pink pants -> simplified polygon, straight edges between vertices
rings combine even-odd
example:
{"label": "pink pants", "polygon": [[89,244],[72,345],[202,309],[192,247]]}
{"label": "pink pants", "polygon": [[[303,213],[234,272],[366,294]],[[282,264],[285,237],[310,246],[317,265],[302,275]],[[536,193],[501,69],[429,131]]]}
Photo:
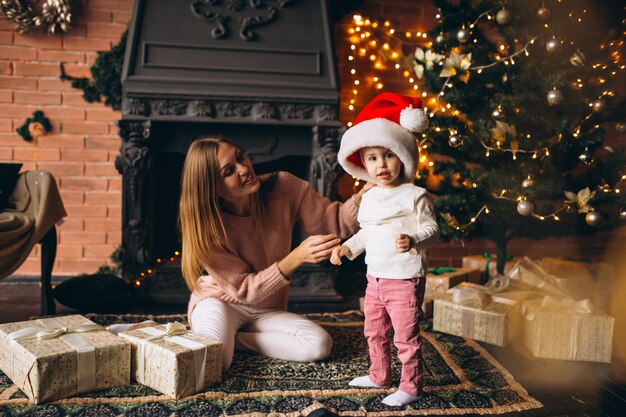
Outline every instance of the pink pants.
{"label": "pink pants", "polygon": [[425,291],[425,278],[397,279],[378,278],[367,274],[368,285],[366,290],[364,310],[365,318],[364,333],[368,343],[371,363],[369,376],[371,381],[382,386],[391,385],[391,366],[390,343],[388,332],[393,326],[394,332],[394,343],[398,350],[398,356],[402,364],[402,369],[399,390],[414,396],[421,396],[423,392],[423,361],[421,349],[421,339],[419,331],[419,323],[423,317],[422,305]]}

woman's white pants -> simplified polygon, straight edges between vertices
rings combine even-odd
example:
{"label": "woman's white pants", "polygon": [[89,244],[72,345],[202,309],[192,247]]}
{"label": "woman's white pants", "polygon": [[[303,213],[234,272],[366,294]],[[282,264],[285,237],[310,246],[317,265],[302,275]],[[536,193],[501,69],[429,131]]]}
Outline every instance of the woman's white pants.
{"label": "woman's white pants", "polygon": [[331,353],[332,341],[330,336],[322,327],[307,319],[292,313],[275,309],[263,309],[235,304],[230,304],[214,298],[208,298],[199,302],[194,308],[191,319],[193,333],[223,342],[223,371],[229,370],[235,349],[255,352],[268,357],[297,362],[309,362],[326,358]]}

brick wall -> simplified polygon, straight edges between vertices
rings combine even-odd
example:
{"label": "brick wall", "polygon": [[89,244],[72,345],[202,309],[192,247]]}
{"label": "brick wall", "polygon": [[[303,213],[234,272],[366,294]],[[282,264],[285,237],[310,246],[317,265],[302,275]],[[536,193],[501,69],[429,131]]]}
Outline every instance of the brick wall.
{"label": "brick wall", "polygon": [[[131,0],[79,0],[72,29],[67,35],[20,35],[12,30],[10,21],[0,18],[0,161],[18,161],[24,163],[24,169],[46,169],[56,176],[69,215],[59,230],[59,245],[54,275],[69,275],[92,272],[107,262],[109,256],[121,240],[121,182],[113,162],[118,152],[119,141],[114,123],[121,116],[102,104],[86,104],[79,91],[59,79],[59,63],[64,62],[69,75],[87,76],[98,50],[107,50],[118,41],[130,18]],[[510,243],[510,251],[515,255],[589,257],[606,258],[612,253],[625,253],[626,228],[592,238],[550,239],[538,242],[519,241]],[[435,11],[430,0],[364,0],[358,11],[363,15],[380,21],[389,20],[399,33],[426,31],[433,22]],[[348,110],[352,87],[350,69],[355,65],[348,65],[349,45],[347,31],[351,14],[335,27],[336,49],[341,89],[341,118],[344,123],[352,120],[354,113]],[[429,251],[432,265],[459,266],[461,256],[494,250],[489,241],[476,240],[472,242],[440,243]],[[51,134],[40,139],[38,149],[18,136],[14,130],[36,109],[42,109],[52,122],[55,129]],[[409,94],[411,90],[403,76],[394,69],[382,69],[380,75],[385,79],[385,90]],[[39,248],[37,247],[16,274],[39,274]],[[377,93],[373,88],[360,88],[359,100],[355,105],[356,112]],[[340,193],[349,195],[352,183],[348,176],[340,181]],[[623,143],[625,138],[614,135],[613,141]]]}
{"label": "brick wall", "polygon": [[[70,275],[92,272],[105,263],[121,240],[121,179],[114,167],[114,159],[118,152],[119,140],[114,122],[120,118],[120,114],[99,103],[89,104],[82,98],[82,92],[71,87],[69,82],[60,80],[60,63],[65,63],[66,72],[73,76],[90,76],[89,68],[95,60],[98,51],[105,51],[118,42],[130,19],[132,2],[125,0],[80,0],[75,3],[73,21],[69,33],[52,35],[40,34],[23,35],[14,31],[10,20],[0,18],[0,162],[14,161],[24,163],[23,170],[41,169],[51,172],[56,178],[68,215],[64,223],[59,228],[58,249],[54,275]],[[38,146],[22,140],[14,131],[38,108],[52,121],[53,131],[39,140]],[[40,249],[37,244],[30,256],[16,274],[40,274]]]}

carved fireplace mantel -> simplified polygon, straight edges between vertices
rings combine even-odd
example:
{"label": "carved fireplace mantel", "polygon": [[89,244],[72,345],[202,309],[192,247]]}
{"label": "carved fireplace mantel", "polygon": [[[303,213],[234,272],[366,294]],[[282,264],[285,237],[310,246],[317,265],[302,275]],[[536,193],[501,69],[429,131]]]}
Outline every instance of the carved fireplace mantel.
{"label": "carved fireplace mantel", "polygon": [[[187,150],[194,138],[204,134],[222,134],[242,146],[250,155],[257,170],[288,170],[308,180],[315,190],[331,199],[337,199],[336,182],[343,172],[336,160],[342,129],[338,119],[339,96],[327,0],[136,0],[134,6],[122,75],[123,95],[119,132],[121,139],[120,153],[116,160],[116,167],[123,177],[123,275],[130,280],[154,265],[157,258],[168,258],[172,250],[179,248],[176,231],[176,209],[179,196],[180,169]],[[298,301],[337,301],[331,267],[313,264],[294,273],[291,299]],[[184,287],[178,265],[170,265],[146,282],[149,296],[156,299],[181,300],[188,296],[179,290]]]}

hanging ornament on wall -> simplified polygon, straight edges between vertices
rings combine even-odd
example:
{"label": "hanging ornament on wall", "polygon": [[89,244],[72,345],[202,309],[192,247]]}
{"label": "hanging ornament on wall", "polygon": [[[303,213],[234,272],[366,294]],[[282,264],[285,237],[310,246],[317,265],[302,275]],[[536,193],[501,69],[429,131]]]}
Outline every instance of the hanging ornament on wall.
{"label": "hanging ornament on wall", "polygon": [[521,186],[524,190],[525,189],[532,187],[534,185],[534,181],[529,174],[528,177],[522,181]]}
{"label": "hanging ornament on wall", "polygon": [[617,122],[615,127],[618,132],[621,133],[626,133],[626,123],[622,121],[623,122]]}
{"label": "hanging ornament on wall", "polygon": [[492,117],[496,120],[500,121],[504,120],[505,116],[502,108],[500,107],[502,106],[498,106],[497,108],[492,111]]}
{"label": "hanging ornament on wall", "polygon": [[593,158],[589,151],[588,147],[585,147],[584,151],[580,154],[578,158],[580,162],[586,165],[590,165],[593,161]]}
{"label": "hanging ornament on wall", "polygon": [[549,9],[543,5],[537,10],[537,12],[536,13],[538,18],[542,19],[540,20],[545,20],[549,19],[551,13]]}
{"label": "hanging ornament on wall", "polygon": [[547,52],[552,53],[558,52],[561,48],[561,44],[560,40],[553,38],[546,42],[546,48]]}
{"label": "hanging ornament on wall", "polygon": [[523,216],[527,216],[531,214],[534,208],[533,203],[527,200],[521,200],[517,205],[517,210],[519,214]]}
{"label": "hanging ornament on wall", "polygon": [[593,108],[595,112],[602,112],[606,109],[607,105],[606,100],[602,98],[599,98],[593,102]]}
{"label": "hanging ornament on wall", "polygon": [[601,214],[595,211],[591,211],[586,214],[585,219],[586,223],[591,226],[595,226],[599,224],[601,222],[602,218]]}
{"label": "hanging ornament on wall", "polygon": [[586,62],[586,58],[584,54],[579,50],[577,50],[570,58],[570,63],[576,67],[580,67],[584,66]]}
{"label": "hanging ornament on wall", "polygon": [[496,15],[496,21],[501,25],[506,25],[511,22],[512,15],[510,11],[504,8],[502,8]]}
{"label": "hanging ornament on wall", "polygon": [[457,148],[461,146],[463,144],[463,140],[462,139],[458,134],[454,133],[449,137],[448,142],[449,146],[453,148]]}
{"label": "hanging ornament on wall", "polygon": [[547,101],[550,106],[554,106],[559,104],[563,101],[563,96],[560,90],[553,88],[547,95]]}
{"label": "hanging ornament on wall", "polygon": [[466,43],[469,39],[469,31],[464,27],[457,32],[457,40],[462,43]]}
{"label": "hanging ornament on wall", "polygon": [[436,37],[435,39],[436,43],[441,44],[445,41],[445,36],[442,31]]}

